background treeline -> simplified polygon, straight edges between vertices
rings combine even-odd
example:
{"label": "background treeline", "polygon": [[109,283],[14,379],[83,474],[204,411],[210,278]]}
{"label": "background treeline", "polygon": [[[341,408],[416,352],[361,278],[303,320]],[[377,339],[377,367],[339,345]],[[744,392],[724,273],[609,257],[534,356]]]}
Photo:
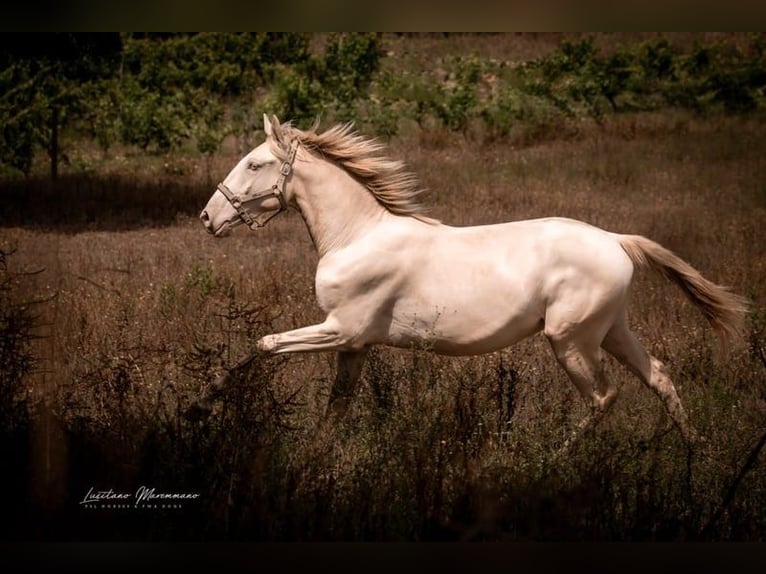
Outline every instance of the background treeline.
{"label": "background treeline", "polygon": [[745,113],[762,109],[766,84],[766,35],[747,35],[737,41],[692,42],[679,47],[660,35],[641,42],[602,48],[588,35],[563,40],[554,50],[529,60],[512,61],[465,53],[436,56],[427,72],[396,65],[401,54],[389,49],[383,34],[341,34],[259,33],[142,34],[5,34],[0,36],[0,175],[31,174],[39,154],[47,158],[51,177],[56,179],[60,160],[71,161],[62,139],[94,141],[105,154],[115,145],[128,145],[144,151],[163,152],[180,149],[213,155],[227,136],[237,136],[243,150],[250,147],[264,109],[304,126],[320,116],[323,122],[351,120],[380,137],[397,135],[407,120],[423,128],[442,128],[484,141],[509,138],[521,144],[557,136],[568,119],[588,117],[600,121],[609,113],[677,107],[700,113]]}

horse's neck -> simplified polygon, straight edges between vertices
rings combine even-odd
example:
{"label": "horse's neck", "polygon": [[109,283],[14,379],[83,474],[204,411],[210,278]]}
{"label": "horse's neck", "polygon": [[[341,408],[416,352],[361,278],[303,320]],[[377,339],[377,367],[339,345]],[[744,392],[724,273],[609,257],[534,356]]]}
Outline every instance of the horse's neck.
{"label": "horse's neck", "polygon": [[312,160],[311,173],[303,176],[296,190],[295,199],[320,257],[332,250],[340,249],[352,242],[360,235],[389,215],[387,210],[377,201],[371,193],[339,167],[320,160]]}

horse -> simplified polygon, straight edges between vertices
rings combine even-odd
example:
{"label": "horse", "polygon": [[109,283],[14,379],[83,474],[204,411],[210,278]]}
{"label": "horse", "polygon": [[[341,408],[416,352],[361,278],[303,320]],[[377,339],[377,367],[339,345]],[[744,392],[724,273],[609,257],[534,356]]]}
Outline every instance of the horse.
{"label": "horse", "polygon": [[606,378],[602,359],[604,351],[613,356],[659,397],[676,428],[689,446],[698,438],[664,364],[646,350],[628,324],[627,306],[634,270],[650,268],[675,283],[710,323],[725,353],[732,339],[742,336],[748,305],[744,298],[702,276],[694,267],[664,247],[644,236],[617,234],[578,220],[555,217],[456,228],[427,216],[419,200],[418,182],[402,161],[390,158],[380,140],[361,136],[350,121],[318,133],[318,123],[304,131],[263,114],[265,141],[242,158],[215,190],[200,216],[205,229],[216,237],[224,237],[241,224],[257,230],[281,212],[293,207],[301,214],[319,257],[315,277],[316,300],[326,315],[324,322],[261,337],[254,352],[233,366],[203,394],[194,407],[208,413],[214,399],[233,374],[262,353],[337,352],[336,373],[327,406],[329,416],[344,416],[359,383],[368,350],[375,344],[403,348],[421,344],[434,353],[456,356],[478,355],[500,350],[542,330],[556,359],[589,407],[586,416],[573,432],[572,440],[601,420],[618,396],[618,387]]}

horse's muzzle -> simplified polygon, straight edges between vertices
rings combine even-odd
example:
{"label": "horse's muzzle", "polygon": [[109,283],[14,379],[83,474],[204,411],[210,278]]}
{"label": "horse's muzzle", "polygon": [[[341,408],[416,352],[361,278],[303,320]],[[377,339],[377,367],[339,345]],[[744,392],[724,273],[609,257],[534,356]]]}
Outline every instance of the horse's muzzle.
{"label": "horse's muzzle", "polygon": [[214,235],[215,231],[212,227],[212,224],[209,216],[206,210],[203,210],[200,215],[200,218],[207,232]]}

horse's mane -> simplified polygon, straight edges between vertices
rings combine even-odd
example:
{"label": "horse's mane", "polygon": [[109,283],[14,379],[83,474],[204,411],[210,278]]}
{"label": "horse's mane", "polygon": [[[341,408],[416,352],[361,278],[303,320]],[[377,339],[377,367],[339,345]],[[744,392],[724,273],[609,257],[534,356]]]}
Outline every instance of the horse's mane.
{"label": "horse's mane", "polygon": [[404,162],[392,159],[384,153],[386,146],[377,140],[365,137],[355,131],[353,122],[338,124],[323,132],[317,133],[317,122],[308,130],[300,130],[289,123],[279,124],[277,118],[272,118],[272,133],[276,144],[273,150],[282,160],[286,157],[290,142],[295,139],[306,149],[336,163],[354,177],[369,190],[381,205],[394,214],[411,216],[429,223],[436,223],[437,221],[424,215],[425,208],[417,201],[417,197],[423,190],[419,188],[416,176],[407,170]]}

